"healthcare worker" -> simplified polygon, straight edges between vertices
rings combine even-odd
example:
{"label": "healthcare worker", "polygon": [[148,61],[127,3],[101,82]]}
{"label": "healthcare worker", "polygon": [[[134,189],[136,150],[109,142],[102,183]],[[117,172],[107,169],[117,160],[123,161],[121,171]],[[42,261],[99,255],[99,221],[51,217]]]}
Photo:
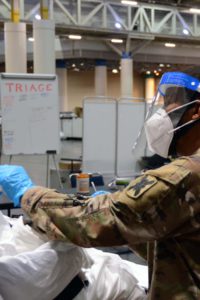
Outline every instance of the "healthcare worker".
{"label": "healthcare worker", "polygon": [[[155,110],[155,105],[163,102],[163,106],[150,117],[149,113],[145,123],[145,129],[149,148],[159,155],[166,157],[172,154],[178,156],[173,162],[158,169],[149,170],[131,182],[124,190],[110,194],[89,198],[86,202],[81,202],[70,195],[58,193],[50,189],[42,187],[31,187],[32,183],[25,178],[22,188],[23,177],[13,176],[4,177],[1,171],[0,183],[7,194],[17,206],[21,198],[21,206],[32,219],[34,228],[45,233],[51,239],[70,241],[75,244],[83,247],[114,246],[127,244],[133,250],[140,249],[140,254],[145,256],[148,261],[150,277],[150,282],[148,294],[148,299],[173,300],[200,299],[200,178],[200,82],[195,78],[179,72],[171,72],[163,74],[151,111]],[[12,189],[19,192],[13,196]]]}

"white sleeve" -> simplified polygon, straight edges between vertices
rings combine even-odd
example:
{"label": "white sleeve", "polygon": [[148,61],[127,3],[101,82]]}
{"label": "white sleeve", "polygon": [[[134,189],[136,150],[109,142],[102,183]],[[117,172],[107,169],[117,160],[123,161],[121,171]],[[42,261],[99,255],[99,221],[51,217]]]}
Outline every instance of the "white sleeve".
{"label": "white sleeve", "polygon": [[1,294],[4,300],[47,300],[51,300],[57,296],[69,283],[78,273],[84,263],[84,255],[81,250],[78,248],[65,249],[65,251],[60,251],[54,248],[51,243],[46,243],[35,250],[30,252],[22,253],[12,256],[4,256],[0,258],[0,288]]}
{"label": "white sleeve", "polygon": [[74,246],[70,246],[65,243],[59,242],[46,242],[33,230],[29,226],[25,226],[21,218],[15,220],[3,216],[0,212],[0,292],[3,300],[51,300],[57,296],[79,272],[84,265],[88,266],[90,263],[88,257],[81,248]]}
{"label": "white sleeve", "polygon": [[[147,266],[143,266],[132,263],[125,260],[121,259],[118,255],[100,251],[101,250],[93,249],[86,249],[87,254],[92,258],[94,262],[91,268],[83,270],[89,282],[89,286],[85,288],[76,296],[75,300],[103,300],[145,300],[147,296],[145,292],[144,287],[139,284],[139,281],[146,285],[148,281],[148,271]],[[142,281],[140,280],[142,275],[143,278]]]}

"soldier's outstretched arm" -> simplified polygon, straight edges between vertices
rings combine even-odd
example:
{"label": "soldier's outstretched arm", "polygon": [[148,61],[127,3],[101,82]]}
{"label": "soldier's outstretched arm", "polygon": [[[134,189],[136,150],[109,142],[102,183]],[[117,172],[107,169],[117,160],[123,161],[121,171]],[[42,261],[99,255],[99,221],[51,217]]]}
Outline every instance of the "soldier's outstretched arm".
{"label": "soldier's outstretched arm", "polygon": [[[156,240],[172,233],[175,234],[176,230],[186,219],[190,217],[190,210],[182,212],[182,208],[189,203],[184,204],[185,198],[185,192],[189,183],[190,171],[183,167],[184,163],[180,165],[170,164],[154,171],[150,171],[130,183],[128,187],[121,191],[114,193],[90,198],[84,202],[79,201],[75,198],[69,195],[61,194],[49,189],[40,187],[34,187],[28,190],[24,195],[21,202],[23,208],[32,219],[34,227],[48,235],[50,239],[55,239],[68,240],[76,244],[84,247],[97,246],[110,246],[126,244],[133,246],[139,243]],[[182,198],[183,204],[179,203]]]}

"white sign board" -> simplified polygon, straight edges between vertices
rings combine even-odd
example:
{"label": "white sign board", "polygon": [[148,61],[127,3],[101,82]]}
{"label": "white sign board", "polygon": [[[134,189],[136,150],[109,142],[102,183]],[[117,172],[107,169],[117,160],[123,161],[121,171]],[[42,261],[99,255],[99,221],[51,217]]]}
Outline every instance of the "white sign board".
{"label": "white sign board", "polygon": [[54,151],[59,152],[59,133],[60,129],[59,116],[59,109],[58,92],[57,79],[55,75],[19,74],[13,74],[1,73],[1,91],[2,125],[2,133],[3,153],[7,155],[24,154],[44,154],[48,151]]}
{"label": "white sign board", "polygon": [[142,127],[144,123],[145,113],[145,102],[134,102],[126,100],[122,100],[118,102],[118,109],[117,144],[117,176],[133,176],[139,172],[140,172],[140,167],[138,164],[138,160],[145,154],[145,150],[146,140],[144,141],[144,145],[140,148],[137,149],[137,153],[132,151],[133,146],[138,134]]}
{"label": "white sign board", "polygon": [[105,174],[115,174],[116,156],[116,100],[111,99],[105,100],[99,100],[94,98],[94,100],[85,99],[83,106],[83,158],[82,167],[84,172],[97,172]]}

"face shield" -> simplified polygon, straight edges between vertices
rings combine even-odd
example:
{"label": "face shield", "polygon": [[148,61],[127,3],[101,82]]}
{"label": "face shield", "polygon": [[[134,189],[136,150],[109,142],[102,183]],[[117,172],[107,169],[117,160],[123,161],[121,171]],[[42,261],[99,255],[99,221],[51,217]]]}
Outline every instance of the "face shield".
{"label": "face shield", "polygon": [[150,153],[149,154],[146,146],[145,155],[151,155],[155,153],[162,157],[166,158],[169,154],[169,149],[176,132],[182,128],[194,122],[193,120],[184,124],[180,124],[180,121],[185,111],[200,99],[200,83],[198,79],[180,72],[168,72],[163,75],[158,86],[158,90],[155,97],[147,110],[147,112],[144,125],[133,147],[133,151],[137,152],[137,148],[141,146],[142,139],[144,147],[144,132]]}

